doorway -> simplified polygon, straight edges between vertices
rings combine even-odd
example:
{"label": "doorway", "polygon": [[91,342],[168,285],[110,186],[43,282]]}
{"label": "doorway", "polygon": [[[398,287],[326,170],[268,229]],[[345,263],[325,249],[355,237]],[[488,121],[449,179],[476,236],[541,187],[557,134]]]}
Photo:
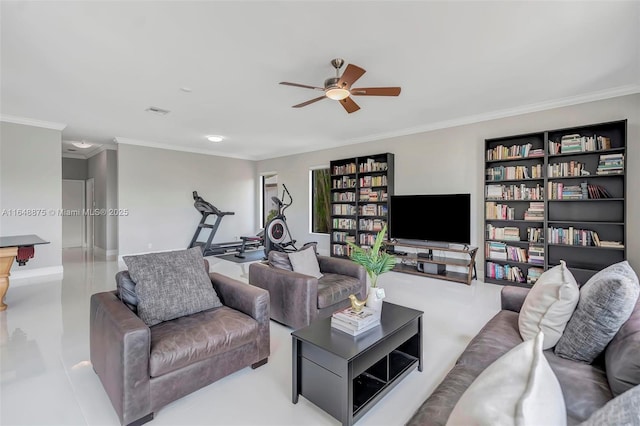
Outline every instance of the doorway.
{"label": "doorway", "polygon": [[[95,205],[94,188],[95,183],[94,178],[90,178],[86,180],[85,193],[85,207],[87,210],[91,210],[95,209]],[[94,214],[86,214],[86,231],[85,246],[89,248],[89,249],[93,249],[94,245]]]}
{"label": "doorway", "polygon": [[85,239],[84,230],[85,226],[84,219],[85,193],[85,182],[81,180],[75,180],[63,179],[62,184],[62,248],[82,247]]}

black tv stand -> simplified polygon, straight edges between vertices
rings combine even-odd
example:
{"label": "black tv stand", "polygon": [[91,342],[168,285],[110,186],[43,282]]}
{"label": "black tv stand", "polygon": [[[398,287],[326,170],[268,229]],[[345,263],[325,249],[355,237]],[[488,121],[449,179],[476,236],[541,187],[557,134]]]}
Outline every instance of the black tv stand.
{"label": "black tv stand", "polygon": [[433,259],[433,256],[432,249],[428,249],[428,251],[424,252],[418,252],[417,255],[418,258],[427,259]]}
{"label": "black tv stand", "polygon": [[[470,285],[472,280],[477,277],[475,263],[475,259],[478,249],[477,247],[465,246],[462,248],[454,248],[449,245],[441,246],[389,241],[385,242],[386,248],[395,250],[396,247],[404,247],[415,248],[417,253],[406,254],[403,259],[402,263],[397,263],[393,271],[457,282]],[[436,273],[422,272],[418,271],[416,266],[418,262],[436,264],[440,266],[440,270],[443,265],[447,268],[443,273]],[[453,256],[439,256],[433,255],[433,251],[439,251],[453,254]],[[460,269],[464,268],[467,272],[460,272],[448,269],[448,267],[457,267]]]}

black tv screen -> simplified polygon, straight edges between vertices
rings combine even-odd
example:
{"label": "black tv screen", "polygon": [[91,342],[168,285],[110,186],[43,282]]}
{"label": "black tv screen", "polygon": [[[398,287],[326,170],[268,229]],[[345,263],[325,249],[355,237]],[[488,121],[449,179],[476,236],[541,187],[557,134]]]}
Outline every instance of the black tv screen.
{"label": "black tv screen", "polygon": [[394,195],[390,197],[389,216],[389,235],[390,239],[416,240],[465,244],[470,244],[470,194],[445,194],[441,195]]}

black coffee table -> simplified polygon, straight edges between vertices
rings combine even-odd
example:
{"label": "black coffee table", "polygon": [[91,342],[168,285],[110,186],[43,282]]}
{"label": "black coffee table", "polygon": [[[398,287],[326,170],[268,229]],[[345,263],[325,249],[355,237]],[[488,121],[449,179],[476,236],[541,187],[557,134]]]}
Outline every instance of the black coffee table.
{"label": "black coffee table", "polygon": [[316,321],[309,326],[292,333],[293,353],[293,377],[292,402],[297,403],[300,394],[339,420],[345,425],[352,425],[400,381],[416,368],[422,372],[422,311],[384,302],[382,307],[381,325],[354,337],[331,327],[329,318]]}

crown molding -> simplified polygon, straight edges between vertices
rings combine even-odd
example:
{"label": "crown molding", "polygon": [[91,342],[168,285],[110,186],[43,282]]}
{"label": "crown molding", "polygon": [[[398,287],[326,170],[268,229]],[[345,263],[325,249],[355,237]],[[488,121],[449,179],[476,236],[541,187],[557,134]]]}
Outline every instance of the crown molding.
{"label": "crown molding", "polygon": [[87,158],[83,155],[79,154],[67,153],[63,153],[62,156],[62,158],[81,159],[85,159]]}
{"label": "crown molding", "polygon": [[403,129],[403,130],[381,133],[360,138],[349,139],[335,146],[368,142],[437,130],[504,118],[568,106],[575,105],[640,93],[640,84],[633,84],[595,92],[527,105],[501,110],[432,123],[426,125]]}
{"label": "crown molding", "polygon": [[62,156],[64,158],[85,159],[85,160],[90,158],[106,150],[112,150],[117,151],[117,145],[103,144],[98,147],[86,153],[63,153]]}
{"label": "crown molding", "polygon": [[26,125],[43,128],[61,131],[67,127],[67,124],[33,119],[29,118],[14,116],[10,115],[0,114],[0,121],[16,124]]}
{"label": "crown molding", "polygon": [[133,145],[154,148],[177,151],[193,153],[239,159],[255,161],[255,158],[233,154],[216,152],[216,151],[194,148],[186,147],[178,145],[168,144],[131,139],[122,137],[115,137],[114,139],[117,144]]}
{"label": "crown molding", "polygon": [[108,150],[112,150],[117,151],[117,145],[104,144],[102,145],[96,149],[89,152],[85,155],[85,158],[90,158],[104,151]]}

